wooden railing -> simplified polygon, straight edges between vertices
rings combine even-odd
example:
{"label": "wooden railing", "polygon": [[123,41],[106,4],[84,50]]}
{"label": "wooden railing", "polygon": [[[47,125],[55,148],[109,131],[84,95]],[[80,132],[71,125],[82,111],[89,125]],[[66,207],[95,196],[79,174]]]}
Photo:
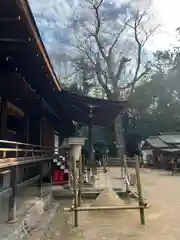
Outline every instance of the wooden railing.
{"label": "wooden railing", "polygon": [[[49,183],[52,184],[52,169],[51,165],[54,154],[55,149],[53,147],[45,146],[41,146],[17,142],[8,141],[0,140],[0,175],[3,180],[3,176],[8,173],[10,177],[10,182],[9,186],[3,187],[2,185],[4,181],[0,182],[0,198],[10,197],[9,199],[8,222],[13,223],[17,220],[16,208],[16,204],[17,194],[20,189],[34,183],[38,181],[39,193],[39,197],[42,197],[43,187],[43,180],[45,176],[49,176]],[[20,182],[18,181],[18,177],[17,170],[23,171],[27,165],[30,166],[37,166],[37,174],[35,177],[33,174],[27,179]]]}
{"label": "wooden railing", "polygon": [[[109,157],[108,161],[108,165],[113,166],[113,165],[116,166],[120,166],[122,163],[120,159],[121,158]],[[128,166],[132,166],[135,167],[136,160],[134,159],[136,158],[132,158],[128,157],[126,159]]]}
{"label": "wooden railing", "polygon": [[8,141],[0,140],[0,165],[0,169],[12,166],[19,165],[24,165],[41,161],[43,161],[53,156],[54,152],[54,148],[52,147],[47,146],[43,146],[28,144],[25,143]]}

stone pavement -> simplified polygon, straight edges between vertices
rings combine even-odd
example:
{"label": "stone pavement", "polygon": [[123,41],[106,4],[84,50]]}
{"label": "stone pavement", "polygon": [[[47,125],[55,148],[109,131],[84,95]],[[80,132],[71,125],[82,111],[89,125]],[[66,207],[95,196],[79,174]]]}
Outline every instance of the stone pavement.
{"label": "stone pavement", "polygon": [[103,190],[106,186],[107,187],[112,185],[110,180],[109,178],[108,171],[107,173],[101,172],[100,171],[96,177],[95,184],[95,186],[94,184],[95,188],[100,189],[102,188]]}
{"label": "stone pavement", "polygon": [[[18,232],[21,227],[22,224],[21,224],[24,219],[29,218],[27,219],[32,219],[32,222],[34,222],[39,218],[40,214],[39,212],[41,208],[41,204],[45,203],[44,202],[44,198],[42,202],[39,196],[39,188],[37,185],[31,186],[24,188],[23,188],[18,192],[18,196],[16,201],[17,203],[17,214],[18,222],[14,224],[7,224],[8,217],[9,197],[7,196],[3,198],[1,198],[0,203],[0,213],[1,211],[0,218],[0,239],[6,239],[10,238],[6,236],[11,236],[11,240],[16,239],[15,236],[14,231]],[[44,187],[44,197],[46,196],[47,198],[49,191],[48,187]],[[33,214],[33,217],[29,216]],[[21,238],[19,236],[18,240]],[[28,213],[33,212],[30,214]]]}

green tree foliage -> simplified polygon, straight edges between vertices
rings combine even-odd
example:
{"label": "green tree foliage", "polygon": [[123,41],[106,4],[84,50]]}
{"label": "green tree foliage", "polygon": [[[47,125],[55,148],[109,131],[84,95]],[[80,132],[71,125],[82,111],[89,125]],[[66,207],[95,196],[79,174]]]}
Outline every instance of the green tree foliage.
{"label": "green tree foliage", "polygon": [[180,131],[180,57],[180,49],[177,45],[173,50],[165,51],[157,51],[154,55],[154,59],[152,65],[152,70],[153,70],[151,78],[143,83],[136,87],[132,95],[129,105],[129,109],[125,117],[127,123],[125,126],[126,134],[139,134],[144,138],[150,135],[155,135],[159,132],[164,131]]}
{"label": "green tree foliage", "polygon": [[[87,2],[88,6],[87,10],[89,14],[80,18],[75,21],[76,29],[76,37],[75,46],[78,57],[73,62],[75,78],[68,86],[69,90],[81,94],[86,95],[90,94],[115,100],[119,100],[130,94],[128,110],[124,116],[124,125],[125,135],[137,134],[144,138],[150,135],[155,135],[162,131],[180,131],[180,32],[180,28],[177,29],[178,36],[177,37],[178,43],[173,50],[159,51],[156,52],[151,63],[144,61],[143,54],[145,51],[145,44],[150,36],[153,34],[158,26],[149,26],[149,22],[144,25],[144,22],[147,18],[149,12],[148,9],[133,9],[131,5],[122,5],[117,11],[113,13],[114,19],[107,14],[104,10],[106,6],[103,0],[96,1],[88,0],[82,2]],[[118,140],[121,144],[123,139]],[[120,130],[118,123],[117,125],[118,130]],[[131,32],[131,36],[126,34]]]}

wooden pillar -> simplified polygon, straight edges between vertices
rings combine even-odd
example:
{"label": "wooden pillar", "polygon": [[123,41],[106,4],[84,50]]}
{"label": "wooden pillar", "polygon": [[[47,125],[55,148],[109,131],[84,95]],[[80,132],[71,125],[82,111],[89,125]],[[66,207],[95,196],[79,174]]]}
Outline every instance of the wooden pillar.
{"label": "wooden pillar", "polygon": [[8,219],[8,223],[13,223],[17,222],[16,209],[17,193],[17,171],[16,166],[13,166],[11,169],[11,183],[12,193],[9,199],[9,206]]}
{"label": "wooden pillar", "polygon": [[94,163],[93,151],[93,147],[92,134],[92,124],[90,119],[88,129],[88,134],[89,146],[89,150],[88,148],[89,152],[89,162],[92,167]]}
{"label": "wooden pillar", "polygon": [[49,164],[50,164],[50,184],[52,187],[52,184],[53,180],[52,182],[53,176],[53,159],[52,159]]}
{"label": "wooden pillar", "polygon": [[29,140],[30,144],[38,145],[42,145],[42,134],[43,136],[42,128],[43,120],[42,116],[38,115],[32,115],[31,117],[30,115],[29,124]]}
{"label": "wooden pillar", "polygon": [[73,181],[74,197],[74,226],[77,227],[78,225],[78,212],[77,207],[78,209],[78,195],[77,180],[77,173],[76,162],[76,158],[75,160],[74,156],[71,156],[71,160],[73,165]]}
{"label": "wooden pillar", "polygon": [[7,123],[8,107],[8,101],[2,98],[1,100],[0,107],[0,139],[4,140],[7,139]]}
{"label": "wooden pillar", "polygon": [[94,164],[95,166],[94,161],[93,146],[92,130],[92,116],[93,118],[92,108],[90,108],[89,111],[89,118],[88,133],[88,141],[89,145],[88,143],[89,147],[88,145],[89,158],[88,156],[89,163],[91,167],[93,172],[93,177],[94,175]]}
{"label": "wooden pillar", "polygon": [[79,164],[79,183],[78,181],[79,185],[79,188],[78,191],[79,189],[78,194],[78,206],[81,206],[82,196],[83,181],[83,171],[82,158],[82,154],[80,155]]}
{"label": "wooden pillar", "polygon": [[40,162],[39,167],[40,178],[39,183],[39,197],[42,198],[43,196],[43,164],[44,163]]}
{"label": "wooden pillar", "polygon": [[[43,120],[42,116],[38,115],[31,115],[29,121],[29,142],[30,144],[39,145],[41,146],[42,144],[42,128]],[[42,197],[43,195],[43,164],[41,161],[37,166],[38,170],[40,174],[39,187],[39,196]]]}
{"label": "wooden pillar", "polygon": [[53,163],[52,165],[53,161],[53,158],[49,163],[49,181],[50,189],[51,193],[50,191],[51,197],[51,201],[52,203],[53,195],[52,187],[53,183],[52,185],[53,181]]}
{"label": "wooden pillar", "polygon": [[[89,154],[87,155],[89,155],[88,160],[88,165],[91,167],[88,167],[88,173],[89,173],[88,175],[90,178],[91,174],[90,176],[91,170],[94,177],[94,162],[93,149],[92,134],[92,125],[90,120],[88,131],[88,137],[89,143],[88,150]],[[90,181],[94,179],[89,179],[88,178],[88,182],[90,180]]]}

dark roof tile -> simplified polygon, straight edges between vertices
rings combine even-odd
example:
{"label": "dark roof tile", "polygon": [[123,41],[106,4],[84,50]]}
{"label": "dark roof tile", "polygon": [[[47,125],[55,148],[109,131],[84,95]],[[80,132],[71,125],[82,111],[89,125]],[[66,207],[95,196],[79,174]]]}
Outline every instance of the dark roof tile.
{"label": "dark roof tile", "polygon": [[146,141],[151,147],[158,148],[166,148],[169,146],[165,143],[160,139],[158,139],[160,138],[156,136],[153,136],[149,137]]}

